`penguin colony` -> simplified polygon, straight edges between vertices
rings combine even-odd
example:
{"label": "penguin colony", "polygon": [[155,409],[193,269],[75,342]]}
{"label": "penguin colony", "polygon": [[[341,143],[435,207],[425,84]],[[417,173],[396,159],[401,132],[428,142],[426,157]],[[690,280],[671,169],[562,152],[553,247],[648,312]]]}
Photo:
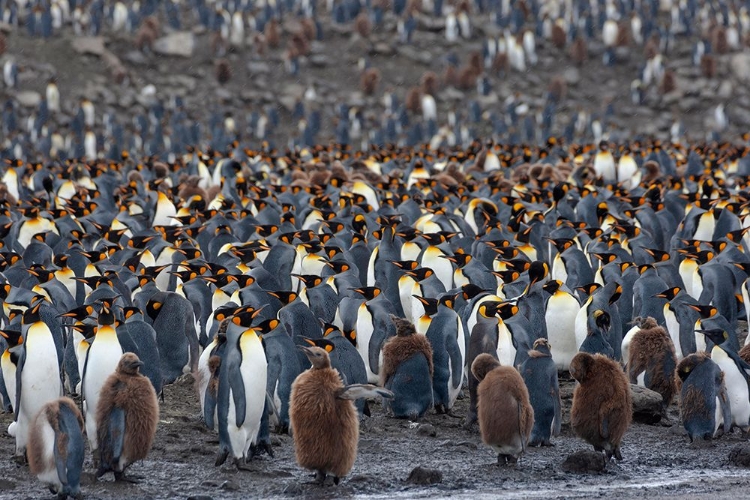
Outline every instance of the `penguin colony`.
{"label": "penguin colony", "polygon": [[[31,471],[61,496],[77,496],[87,442],[99,476],[113,470],[117,480],[128,480],[123,469],[148,455],[158,423],[157,395],[169,398],[169,385],[190,373],[206,426],[218,433],[217,466],[229,461],[242,470],[259,453],[273,454],[270,431],[291,433],[299,466],[314,471],[319,482],[337,482],[351,470],[356,454],[360,418],[372,412],[366,398],[382,398],[385,413],[415,421],[430,411],[451,414],[463,388],[471,401],[466,426],[478,423],[483,441],[496,452],[499,464],[514,464],[530,446],[551,445],[563,422],[558,377],[569,373],[577,382],[570,418],[572,431],[595,449],[619,460],[632,415],[629,381],[660,393],[664,410],[678,394],[682,421],[690,439],[710,439],[735,427],[750,429],[747,347],[740,352],[737,324],[748,315],[750,196],[747,177],[738,173],[746,149],[728,144],[683,145],[659,143],[569,145],[551,139],[544,147],[475,142],[468,149],[388,148],[358,152],[335,146],[277,152],[247,151],[248,162],[214,151],[191,150],[171,164],[154,158],[36,164],[9,162],[3,167],[0,212],[2,327],[2,407],[15,415],[9,430],[20,459],[27,456]],[[604,164],[621,165],[625,158],[637,165],[634,175],[607,179]],[[79,409],[64,394],[82,398]]]}
{"label": "penguin colony", "polygon": [[[744,131],[745,98],[742,52],[750,41],[749,7],[738,2],[540,0],[483,2],[479,0],[364,2],[350,0],[265,2],[262,6],[248,0],[192,0],[183,2],[152,0],[0,0],[0,19],[9,33],[0,35],[2,158],[117,158],[124,148],[134,155],[180,156],[188,145],[206,143],[223,152],[234,140],[256,139],[280,146],[310,146],[331,140],[365,149],[373,144],[468,146],[474,137],[490,135],[503,142],[541,144],[554,134],[572,142],[622,141],[637,134],[659,134],[663,140],[722,140]],[[68,77],[66,63],[52,59],[39,66],[24,48],[45,40],[67,51],[69,39],[81,51],[101,58],[103,87],[90,87],[86,78],[79,87]],[[159,56],[197,55],[189,63],[203,66],[191,85],[173,79],[169,69],[160,75],[144,75],[143,66],[160,64]],[[616,69],[619,75],[607,81],[609,97],[598,87],[603,81],[588,75],[607,74]],[[100,47],[86,38],[102,36],[123,48]],[[425,69],[393,70],[386,62],[392,59]],[[601,93],[599,100],[578,89],[581,83]],[[359,93],[349,91],[343,80],[359,82]],[[620,169],[632,173],[637,165],[626,159]],[[280,94],[288,79],[300,86]],[[656,120],[640,120],[646,112]],[[527,71],[538,79],[526,81]]]}

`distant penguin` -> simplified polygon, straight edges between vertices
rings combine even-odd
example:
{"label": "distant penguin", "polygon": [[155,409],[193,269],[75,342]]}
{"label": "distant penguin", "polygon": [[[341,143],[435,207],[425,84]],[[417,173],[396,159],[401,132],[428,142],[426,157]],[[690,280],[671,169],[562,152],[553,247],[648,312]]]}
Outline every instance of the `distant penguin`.
{"label": "distant penguin", "polygon": [[639,330],[634,334],[629,347],[629,359],[626,370],[631,383],[640,385],[659,393],[662,397],[662,411],[665,412],[677,391],[677,385],[676,372],[677,360],[673,343],[665,329],[659,326],[653,318],[647,318],[640,326]]}
{"label": "distant penguin", "polygon": [[608,461],[614,456],[617,460],[622,460],[620,445],[622,439],[631,422],[632,416],[632,404],[630,388],[627,378],[618,363],[600,354],[578,353],[571,362],[570,374],[579,384],[574,391],[571,412],[571,426],[575,434],[593,446],[596,451],[605,452]]}
{"label": "distant penguin", "polygon": [[359,435],[359,420],[352,400],[369,397],[393,397],[389,391],[370,385],[344,385],[337,371],[331,368],[328,353],[319,347],[302,347],[313,366],[298,376],[292,386],[290,410],[290,421],[292,426],[296,460],[300,466],[315,471],[317,481],[323,485],[328,474],[332,474],[335,485],[343,477],[350,472],[356,458]]}
{"label": "distant penguin", "polygon": [[139,369],[144,365],[134,353],[125,353],[119,361],[116,371],[108,377],[102,387],[96,411],[99,464],[96,475],[97,479],[112,470],[116,481],[134,481],[123,474],[128,465],[147,457],[152,445],[159,420],[159,407],[155,391],[149,379],[139,373]]}
{"label": "distant penguin", "polygon": [[491,354],[482,353],[472,362],[471,371],[479,383],[477,391],[478,396],[477,407],[478,417],[482,441],[493,449],[498,455],[498,465],[515,464],[527,446],[534,422],[534,411],[529,400],[529,394],[523,380],[515,368],[501,365]]}
{"label": "distant penguin", "polygon": [[724,432],[729,432],[732,420],[731,411],[729,400],[724,382],[724,375],[718,365],[712,361],[707,353],[702,352],[692,354],[681,360],[677,367],[677,373],[682,381],[680,400],[680,410],[682,422],[691,442],[695,439],[703,439],[707,440],[717,436],[723,424]]}
{"label": "distant penguin", "polygon": [[521,375],[528,390],[531,405],[534,411],[534,424],[529,442],[529,446],[551,446],[550,437],[560,435],[562,418],[557,367],[552,357],[550,342],[543,338],[535,341],[528,358],[519,368]]}
{"label": "distant penguin", "polygon": [[50,491],[57,494],[57,499],[65,499],[71,497],[78,499],[83,497],[80,490],[80,478],[85,457],[84,420],[74,401],[68,398],[60,398],[44,405],[36,416],[30,429],[27,452],[30,472],[49,486]]}
{"label": "distant penguin", "polygon": [[393,392],[394,397],[385,404],[387,408],[395,418],[407,418],[411,420],[419,420],[433,404],[433,391],[432,384],[433,370],[432,347],[424,335],[417,334],[414,325],[407,320],[394,316],[390,317],[396,327],[396,336],[387,341],[383,348],[383,362],[380,377],[380,385]]}

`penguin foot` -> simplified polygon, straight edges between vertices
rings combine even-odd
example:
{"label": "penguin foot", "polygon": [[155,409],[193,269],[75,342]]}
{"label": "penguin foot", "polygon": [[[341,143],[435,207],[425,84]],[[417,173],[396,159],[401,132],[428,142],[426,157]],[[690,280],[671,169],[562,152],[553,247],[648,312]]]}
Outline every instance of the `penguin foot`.
{"label": "penguin foot", "polygon": [[516,465],[518,461],[518,457],[511,455],[507,455],[507,464],[510,465]]}
{"label": "penguin foot", "polygon": [[335,485],[339,485],[340,479],[338,476],[334,476],[333,480],[334,484]]}
{"label": "penguin foot", "polygon": [[288,434],[289,432],[289,426],[285,424],[281,424],[276,426],[275,431],[278,434]]}
{"label": "penguin foot", "polygon": [[623,459],[619,445],[618,447],[616,447],[613,454],[616,460],[620,461],[624,460]]}
{"label": "penguin foot", "polygon": [[224,450],[219,452],[215,461],[215,465],[216,467],[220,466],[224,464],[229,454],[228,450]]}
{"label": "penguin foot", "polygon": [[507,465],[509,456],[507,455],[502,454],[498,454],[497,465],[502,466]]}
{"label": "penguin foot", "polygon": [[322,485],[320,486],[324,485],[326,478],[327,474],[321,471],[316,471],[315,478],[315,484]]}
{"label": "penguin foot", "polygon": [[247,462],[241,458],[237,458],[234,460],[234,464],[238,471],[252,472],[254,469],[245,463]]}
{"label": "penguin foot", "polygon": [[447,413],[445,406],[442,404],[438,404],[434,406],[437,415],[442,415]]}
{"label": "penguin foot", "polygon": [[119,472],[115,471],[114,474],[115,482],[124,482],[134,484],[139,484],[142,478],[138,476],[126,476],[123,472]]}
{"label": "penguin foot", "polygon": [[25,453],[20,455],[15,455],[13,460],[19,465],[26,465],[28,464],[28,460],[26,455]]}
{"label": "penguin foot", "polygon": [[274,452],[271,443],[261,443],[257,445],[251,445],[249,451],[248,460],[253,458],[258,457],[264,453],[266,453],[269,457],[274,458]]}

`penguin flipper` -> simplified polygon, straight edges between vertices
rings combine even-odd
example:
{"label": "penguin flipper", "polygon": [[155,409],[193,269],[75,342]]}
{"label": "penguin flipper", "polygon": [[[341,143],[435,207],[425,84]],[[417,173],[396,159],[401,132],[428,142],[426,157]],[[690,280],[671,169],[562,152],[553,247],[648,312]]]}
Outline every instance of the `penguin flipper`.
{"label": "penguin flipper", "polygon": [[208,388],[205,393],[204,398],[204,421],[207,428],[211,429],[215,428],[214,416],[216,409],[217,403],[217,399],[215,394]]}
{"label": "penguin flipper", "polygon": [[109,421],[108,426],[99,433],[99,448],[101,455],[98,476],[110,470],[114,470],[119,461],[123,451],[125,428],[125,411],[121,408],[113,407],[109,415]]}
{"label": "penguin flipper", "polygon": [[732,423],[732,418],[730,402],[728,396],[725,384],[722,382],[719,395],[719,399],[721,407],[723,419],[724,429],[724,433],[729,433],[731,429]]}
{"label": "penguin flipper", "polygon": [[343,399],[354,400],[364,398],[374,399],[380,397],[390,399],[394,396],[391,391],[369,384],[353,384],[337,390],[336,397],[339,399]]}
{"label": "penguin flipper", "polygon": [[559,387],[557,377],[556,368],[553,372],[553,388],[552,393],[554,400],[554,414],[552,428],[552,432],[555,437],[559,436],[561,431],[562,413],[561,404],[561,400],[559,392]]}
{"label": "penguin flipper", "polygon": [[600,426],[600,434],[602,438],[607,439],[608,439],[609,435],[609,431],[608,418],[607,416],[603,417]]}
{"label": "penguin flipper", "polygon": [[67,468],[67,464],[65,458],[66,450],[60,450],[60,444],[68,445],[69,437],[64,426],[64,422],[63,419],[59,419],[58,424],[58,428],[55,432],[55,438],[53,447],[56,467],[58,479],[63,486],[68,485]]}
{"label": "penguin flipper", "polygon": [[239,368],[237,368],[236,373],[234,373],[229,377],[230,387],[235,407],[236,424],[239,428],[243,425],[246,414],[246,405],[245,388]]}
{"label": "penguin flipper", "polygon": [[[462,373],[463,362],[457,342],[451,342],[448,342],[447,349],[451,365],[451,373],[455,374]],[[463,377],[453,376],[452,386],[456,390],[462,382]]]}
{"label": "penguin flipper", "polygon": [[16,391],[14,409],[14,421],[17,421],[18,419],[21,404],[22,382],[22,371],[25,365],[26,351],[24,346],[20,351],[16,367]]}

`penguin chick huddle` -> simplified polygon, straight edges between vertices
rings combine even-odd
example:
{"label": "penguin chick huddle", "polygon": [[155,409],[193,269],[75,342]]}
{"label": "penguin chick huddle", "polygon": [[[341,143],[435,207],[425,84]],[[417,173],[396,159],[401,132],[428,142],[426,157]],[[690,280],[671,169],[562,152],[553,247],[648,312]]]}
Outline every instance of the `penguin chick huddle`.
{"label": "penguin chick huddle", "polygon": [[[496,452],[500,464],[515,463],[528,446],[550,445],[563,420],[557,373],[568,371],[577,382],[569,421],[575,434],[607,456],[622,459],[621,446],[633,414],[629,381],[661,394],[664,412],[679,392],[682,420],[690,439],[716,437],[721,429],[750,428],[748,346],[740,350],[737,323],[750,312],[748,289],[750,206],[747,150],[743,145],[638,143],[565,146],[552,139],[544,147],[475,142],[465,149],[378,148],[363,152],[333,145],[283,151],[219,151],[191,149],[172,164],[153,158],[36,164],[12,161],[3,168],[0,204],[0,261],[2,310],[0,392],[5,410],[15,414],[9,432],[16,440],[16,454],[28,458],[30,470],[62,496],[78,496],[86,438],[99,476],[111,471],[122,481],[126,466],[145,457],[153,441],[159,414],[157,394],[169,399],[170,384],[191,375],[205,425],[218,433],[217,467],[229,460],[241,470],[258,454],[273,454],[270,431],[291,433],[298,465],[315,472],[318,482],[337,482],[351,470],[356,456],[360,417],[372,413],[368,399],[382,398],[385,413],[417,421],[430,411],[452,415],[463,388],[469,389],[468,429],[478,422],[482,440]],[[623,178],[616,167],[622,162],[638,167]],[[63,393],[82,399],[82,412],[67,398]]]}

